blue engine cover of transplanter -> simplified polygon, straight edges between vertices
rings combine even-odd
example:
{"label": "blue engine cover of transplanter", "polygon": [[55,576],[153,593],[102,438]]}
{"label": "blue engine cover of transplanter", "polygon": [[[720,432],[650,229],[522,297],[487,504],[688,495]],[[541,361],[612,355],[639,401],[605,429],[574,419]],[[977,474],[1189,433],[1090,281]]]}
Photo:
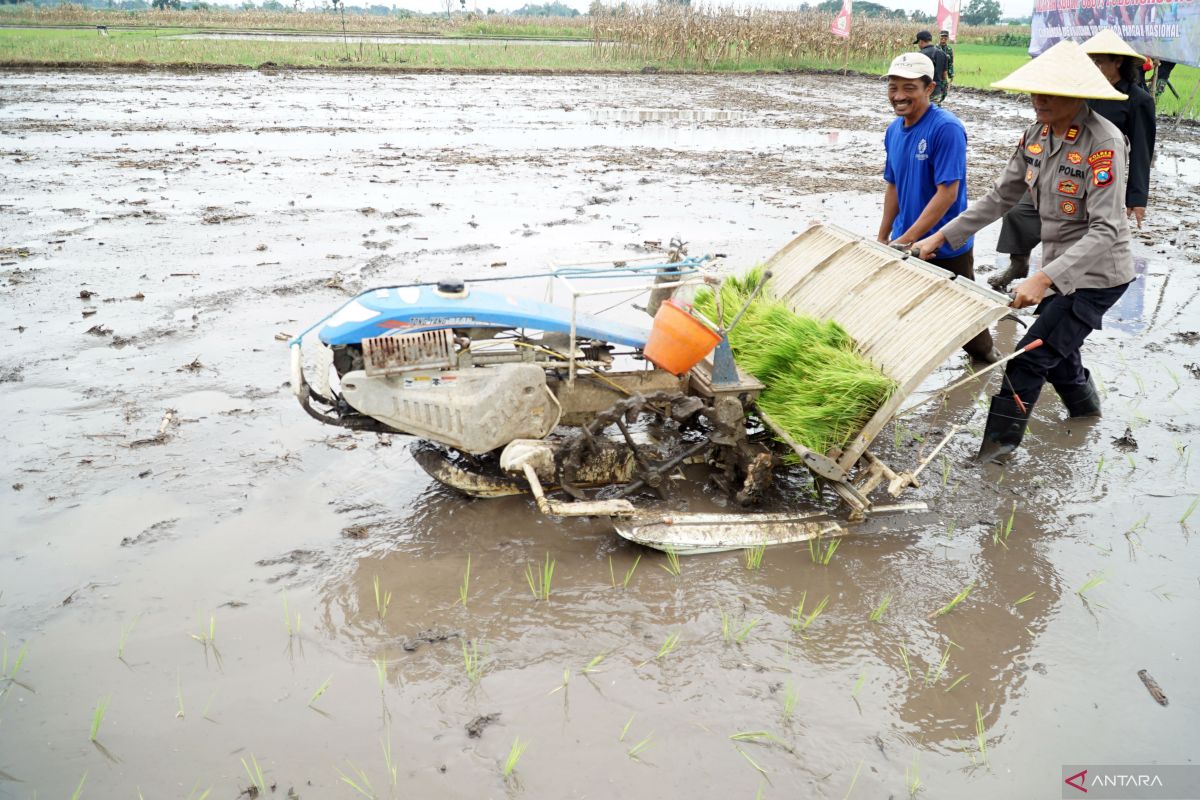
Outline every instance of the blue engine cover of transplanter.
{"label": "blue engine cover of transplanter", "polygon": [[[524,328],[543,331],[569,333],[571,322],[569,309],[497,292],[482,291],[469,287],[466,297],[444,297],[431,286],[375,289],[362,293],[325,319],[319,333],[320,341],[330,346],[360,343],[365,338],[443,328],[486,328],[509,329]],[[576,317],[576,336],[581,339],[595,339],[641,349],[646,345],[648,330],[637,326],[603,320],[595,316],[579,313]]]}

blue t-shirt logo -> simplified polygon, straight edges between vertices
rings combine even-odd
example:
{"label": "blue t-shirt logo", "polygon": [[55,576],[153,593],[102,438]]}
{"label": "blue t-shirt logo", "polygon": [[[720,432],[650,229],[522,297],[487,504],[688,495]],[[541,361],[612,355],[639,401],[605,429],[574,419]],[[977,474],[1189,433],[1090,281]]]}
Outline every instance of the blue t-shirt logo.
{"label": "blue t-shirt logo", "polygon": [[927,140],[923,137],[919,142],[917,149],[916,160],[926,160],[928,157],[927,152]]}

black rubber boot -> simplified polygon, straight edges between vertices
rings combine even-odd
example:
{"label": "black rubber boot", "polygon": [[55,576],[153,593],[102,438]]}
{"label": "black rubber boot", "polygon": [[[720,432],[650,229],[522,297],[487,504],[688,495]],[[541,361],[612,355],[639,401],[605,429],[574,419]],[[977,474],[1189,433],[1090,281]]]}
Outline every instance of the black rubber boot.
{"label": "black rubber boot", "polygon": [[1032,406],[1026,403],[1024,413],[1012,397],[994,396],[991,400],[989,412],[977,460],[981,462],[997,462],[1016,449],[1022,443]]}
{"label": "black rubber boot", "polygon": [[1086,417],[1101,417],[1101,403],[1099,394],[1092,377],[1089,371],[1085,385],[1059,386],[1054,387],[1060,396],[1071,418]]}
{"label": "black rubber boot", "polygon": [[1028,277],[1030,258],[1029,254],[1011,254],[1009,260],[1009,266],[1004,272],[992,277],[988,281],[989,285],[996,291],[1005,291],[1011,282]]}

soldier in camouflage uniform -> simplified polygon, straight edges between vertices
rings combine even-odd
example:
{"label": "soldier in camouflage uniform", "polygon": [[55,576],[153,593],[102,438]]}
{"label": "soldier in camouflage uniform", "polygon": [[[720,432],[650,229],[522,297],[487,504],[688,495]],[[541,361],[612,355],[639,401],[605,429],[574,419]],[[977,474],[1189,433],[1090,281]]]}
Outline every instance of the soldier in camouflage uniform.
{"label": "soldier in camouflage uniform", "polygon": [[941,91],[942,99],[944,99],[954,78],[955,73],[954,68],[954,51],[952,46],[949,42],[949,30],[941,30],[940,33],[937,48],[946,54],[947,62],[944,85]]}

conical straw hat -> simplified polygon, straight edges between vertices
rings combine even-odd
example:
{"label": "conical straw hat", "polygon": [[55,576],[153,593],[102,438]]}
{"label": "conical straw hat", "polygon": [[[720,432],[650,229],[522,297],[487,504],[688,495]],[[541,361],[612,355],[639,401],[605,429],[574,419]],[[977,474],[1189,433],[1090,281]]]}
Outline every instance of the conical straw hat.
{"label": "conical straw hat", "polygon": [[1118,92],[1109,82],[1077,43],[1067,40],[1062,40],[1003,79],[990,85],[994,88],[1018,92],[1090,99],[1127,99],[1127,95]]}
{"label": "conical straw hat", "polygon": [[1086,54],[1107,54],[1129,56],[1143,61],[1143,56],[1134,51],[1130,45],[1111,29],[1104,29],[1080,45]]}

